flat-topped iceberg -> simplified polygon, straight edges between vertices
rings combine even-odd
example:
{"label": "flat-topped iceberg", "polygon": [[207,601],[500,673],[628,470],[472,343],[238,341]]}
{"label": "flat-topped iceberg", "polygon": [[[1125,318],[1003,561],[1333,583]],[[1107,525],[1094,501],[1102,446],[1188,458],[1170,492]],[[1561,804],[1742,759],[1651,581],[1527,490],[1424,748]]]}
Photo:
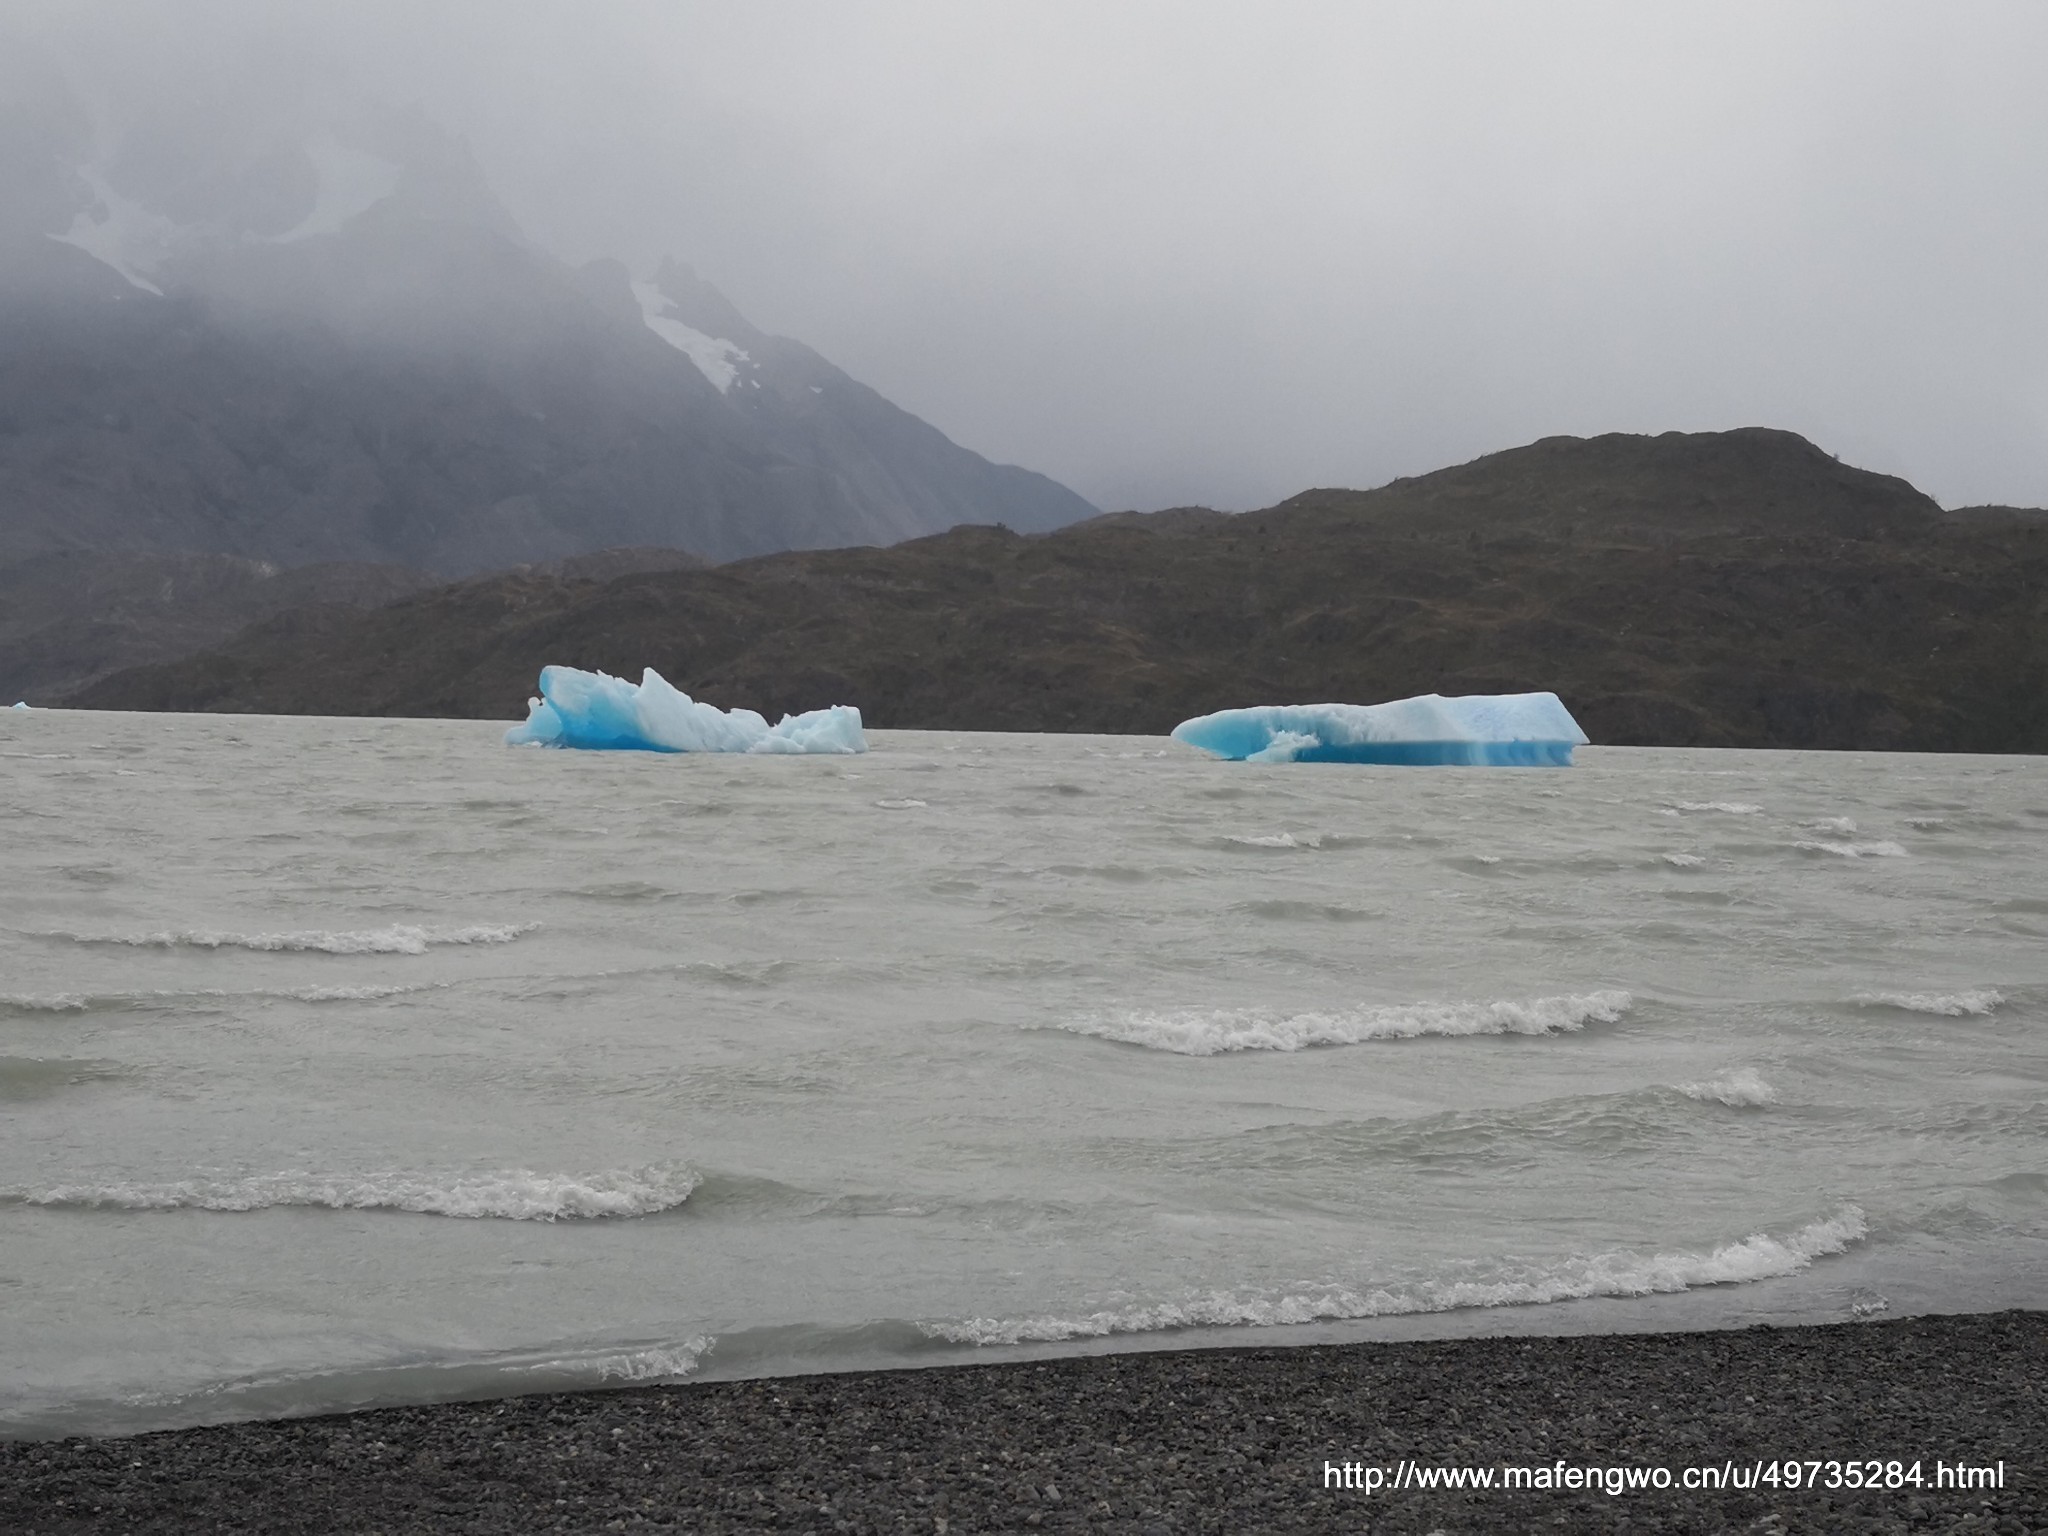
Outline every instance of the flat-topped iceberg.
{"label": "flat-topped iceberg", "polygon": [[638,685],[606,674],[550,665],[540,672],[541,697],[531,700],[528,720],[505,733],[507,745],[532,744],[580,749],[775,754],[804,753],[860,754],[867,749],[858,708],[843,705],[786,717],[771,727],[762,715],[746,709],[727,711],[691,699],[649,667]]}
{"label": "flat-topped iceberg", "polygon": [[1588,744],[1588,738],[1555,693],[1538,692],[1514,695],[1447,697],[1433,694],[1368,706],[1337,704],[1263,706],[1226,710],[1184,721],[1172,731],[1173,738],[1224,759],[1261,762],[1295,761],[1417,765],[1569,766],[1574,746]]}

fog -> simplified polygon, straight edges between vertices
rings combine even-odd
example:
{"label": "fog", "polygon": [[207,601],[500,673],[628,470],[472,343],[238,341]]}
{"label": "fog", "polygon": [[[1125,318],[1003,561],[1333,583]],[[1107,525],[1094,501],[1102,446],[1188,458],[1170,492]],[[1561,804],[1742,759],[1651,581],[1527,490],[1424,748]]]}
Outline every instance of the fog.
{"label": "fog", "polygon": [[[1373,485],[1553,433],[1786,426],[1852,462],[1905,476],[1944,502],[2048,503],[2048,8],[2037,4],[1505,4],[917,3],[326,3],[0,1],[0,49],[59,68],[75,90],[104,154],[171,154],[413,106],[464,137],[527,234],[566,259],[618,256],[645,271],[666,251],[693,263],[761,327],[798,337],[971,448],[1054,475],[1103,507],[1261,506],[1310,485]],[[15,73],[14,136],[37,117]]]}

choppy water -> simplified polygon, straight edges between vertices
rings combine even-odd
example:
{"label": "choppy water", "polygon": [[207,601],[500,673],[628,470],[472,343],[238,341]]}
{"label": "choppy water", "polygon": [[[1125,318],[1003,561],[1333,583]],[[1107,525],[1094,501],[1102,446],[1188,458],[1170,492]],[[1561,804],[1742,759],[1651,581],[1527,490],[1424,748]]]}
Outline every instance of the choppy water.
{"label": "choppy water", "polygon": [[1662,1327],[2048,1302],[2048,759],[1592,750],[1562,772],[1213,764],[1157,739],[880,732],[865,759],[746,759],[506,751],[493,724],[35,713],[0,716],[0,1434],[94,1432],[361,1404],[635,1380],[1008,1356],[1046,1350],[1495,1330]]}

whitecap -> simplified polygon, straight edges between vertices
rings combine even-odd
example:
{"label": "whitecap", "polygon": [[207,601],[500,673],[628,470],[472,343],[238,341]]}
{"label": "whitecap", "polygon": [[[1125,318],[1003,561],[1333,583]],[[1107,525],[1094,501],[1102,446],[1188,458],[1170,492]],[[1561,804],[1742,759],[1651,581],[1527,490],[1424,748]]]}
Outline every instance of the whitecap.
{"label": "whitecap", "polygon": [[1781,1277],[1804,1270],[1817,1258],[1841,1253],[1868,1233],[1863,1211],[1852,1205],[1781,1237],[1760,1231],[1710,1250],[1642,1254],[1626,1250],[1543,1263],[1499,1261],[1494,1274],[1360,1289],[1336,1285],[1275,1294],[1216,1291],[1165,1301],[1071,1315],[1004,1319],[984,1317],[918,1324],[925,1335],[959,1344],[1014,1345],[1197,1327],[1266,1326],[1666,1293]]}
{"label": "whitecap", "polygon": [[1888,1007],[1907,1011],[1954,1017],[1988,1015],[2007,1000],[2002,993],[1990,988],[1974,988],[1953,993],[1870,992],[1857,994],[1851,1001],[1864,1007]]}
{"label": "whitecap", "polygon": [[207,1175],[170,1183],[70,1184],[45,1189],[0,1191],[0,1201],[40,1206],[132,1210],[195,1209],[238,1213],[283,1206],[396,1211],[457,1217],[552,1221],[558,1219],[644,1216],[681,1206],[701,1180],[687,1165],[665,1164],[587,1174],[539,1173],[523,1169],[445,1175],[393,1172],[330,1175],[296,1172],[256,1175]]}
{"label": "whitecap", "polygon": [[597,1356],[544,1362],[526,1368],[538,1372],[554,1372],[569,1368],[595,1372],[597,1380],[643,1384],[681,1379],[695,1372],[714,1341],[708,1336],[696,1336],[678,1345],[651,1347]]}
{"label": "whitecap", "polygon": [[1695,1100],[1716,1102],[1732,1107],[1764,1107],[1778,1102],[1778,1093],[1755,1070],[1746,1068],[1723,1073],[1711,1080],[1677,1085],[1680,1092]]}
{"label": "whitecap", "polygon": [[151,989],[93,994],[0,994],[0,1012],[38,1013],[170,1008],[182,1003],[208,1004],[237,999],[262,1000],[268,999],[314,1003],[376,1000],[438,988],[439,983],[403,985],[316,986],[274,989]]}
{"label": "whitecap", "polygon": [[413,925],[396,925],[372,930],[338,931],[311,930],[267,933],[244,933],[209,931],[164,931],[136,934],[85,934],[58,931],[45,935],[78,943],[151,948],[244,949],[277,952],[318,952],[336,954],[423,954],[432,946],[509,943],[540,926],[536,923],[474,925],[457,928],[430,928]]}
{"label": "whitecap", "polygon": [[73,1012],[87,1010],[92,1001],[83,995],[69,994],[28,995],[24,994],[0,994],[0,1011],[29,1013],[46,1012]]}
{"label": "whitecap", "polygon": [[1696,868],[1704,866],[1706,861],[1701,855],[1679,852],[1666,852],[1661,855],[1662,861],[1676,868]]}
{"label": "whitecap", "polygon": [[1842,835],[1853,835],[1857,830],[1857,824],[1853,819],[1846,817],[1826,817],[1802,823],[1809,829],[1818,832]]}
{"label": "whitecap", "polygon": [[888,810],[902,810],[928,808],[928,802],[914,798],[903,798],[901,799],[884,799],[874,802],[877,807]]}
{"label": "whitecap", "polygon": [[1323,843],[1320,834],[1304,834],[1299,837],[1284,832],[1276,834],[1256,835],[1226,835],[1226,841],[1247,847],[1270,848],[1296,848],[1319,849]]}
{"label": "whitecap", "polygon": [[1764,809],[1761,805],[1747,802],[1721,801],[1697,802],[1679,800],[1671,803],[1676,810],[1690,812],[1715,812],[1734,815],[1760,814]]}
{"label": "whitecap", "polygon": [[311,987],[280,990],[265,995],[286,999],[315,1003],[326,1002],[377,1000],[425,989],[417,986],[391,985]]}
{"label": "whitecap", "polygon": [[1588,994],[1485,1002],[1425,1002],[1290,1014],[1251,1009],[1155,1011],[1129,1010],[1080,1018],[1047,1027],[1185,1055],[1204,1056],[1247,1050],[1294,1051],[1309,1047],[1420,1037],[1555,1033],[1580,1030],[1589,1021],[1615,1022],[1633,1005],[1633,997],[1625,991],[1602,991]]}
{"label": "whitecap", "polygon": [[1853,843],[1822,840],[1802,840],[1794,844],[1797,850],[1853,859],[1884,857],[1908,857],[1907,850],[1894,841],[1880,841]]}

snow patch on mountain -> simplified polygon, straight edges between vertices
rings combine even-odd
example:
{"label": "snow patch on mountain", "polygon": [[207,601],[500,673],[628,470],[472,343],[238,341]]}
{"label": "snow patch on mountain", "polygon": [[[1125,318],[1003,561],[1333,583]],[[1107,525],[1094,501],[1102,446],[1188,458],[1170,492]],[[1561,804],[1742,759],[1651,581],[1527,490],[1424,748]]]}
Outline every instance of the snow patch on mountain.
{"label": "snow patch on mountain", "polygon": [[306,146],[306,154],[319,180],[314,209],[295,227],[274,239],[275,243],[284,244],[335,233],[397,190],[403,168],[379,157],[344,146],[330,136],[320,136]]}
{"label": "snow patch on mountain", "polygon": [[728,392],[737,380],[740,365],[753,362],[748,353],[734,342],[699,331],[666,313],[673,306],[657,283],[634,281],[630,287],[640,306],[644,323],[657,336],[689,357],[702,374],[722,393]]}
{"label": "snow patch on mountain", "polygon": [[80,166],[76,172],[93,194],[93,202],[78,212],[67,232],[50,234],[52,240],[73,246],[109,267],[135,287],[161,297],[163,292],[148,275],[174,252],[186,232],[177,223],[116,192],[96,168]]}

